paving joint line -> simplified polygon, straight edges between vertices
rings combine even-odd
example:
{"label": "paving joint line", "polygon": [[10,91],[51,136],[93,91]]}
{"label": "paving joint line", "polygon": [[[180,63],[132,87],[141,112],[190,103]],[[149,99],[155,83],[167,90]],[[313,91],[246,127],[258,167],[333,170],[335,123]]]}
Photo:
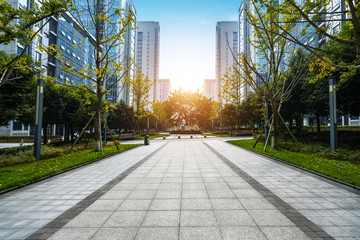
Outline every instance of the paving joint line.
{"label": "paving joint line", "polygon": [[109,182],[82,200],[74,206],[69,209],[35,232],[25,239],[30,240],[35,240],[35,239],[39,240],[48,238],[82,212],[89,206],[97,200],[112,188],[140,166],[167,145],[166,143],[160,147],[126,170]]}
{"label": "paving joint line", "polygon": [[311,239],[320,239],[333,240],[335,239],[303,215],[272,192],[232,162],[204,141],[205,145],[236,173],[241,177],[249,184],[260,194],[267,200],[278,210],[283,214],[301,230]]}

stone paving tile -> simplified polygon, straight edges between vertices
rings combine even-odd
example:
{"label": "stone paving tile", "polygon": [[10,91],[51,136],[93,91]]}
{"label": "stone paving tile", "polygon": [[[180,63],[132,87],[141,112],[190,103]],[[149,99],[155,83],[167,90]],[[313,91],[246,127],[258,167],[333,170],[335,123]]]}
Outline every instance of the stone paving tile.
{"label": "stone paving tile", "polygon": [[70,239],[85,240],[89,239],[95,234],[98,229],[99,228],[62,228],[49,238],[49,240],[59,240]]}
{"label": "stone paving tile", "polygon": [[213,211],[207,210],[198,210],[194,211],[186,210],[182,210],[181,213],[180,225],[183,226],[217,226],[217,222]]}
{"label": "stone paving tile", "polygon": [[177,227],[179,226],[180,218],[180,211],[148,211],[146,215],[145,219],[142,225],[144,227],[167,227],[172,226]]}
{"label": "stone paving tile", "polygon": [[180,234],[179,239],[182,240],[195,240],[193,239],[200,240],[221,240],[222,238],[219,228],[215,227],[180,227]]}
{"label": "stone paving tile", "polygon": [[210,210],[212,209],[212,205],[209,199],[182,199],[181,209],[184,210]]}
{"label": "stone paving tile", "polygon": [[306,240],[311,239],[306,235],[299,229],[295,227],[261,227],[261,231],[265,234],[266,238],[270,240],[294,240],[292,239],[301,240]]}
{"label": "stone paving tile", "polygon": [[[209,141],[205,142],[216,151],[226,158],[261,184],[267,188],[281,199],[303,215],[322,229],[332,235],[333,231],[329,229],[336,229],[344,236],[336,236],[337,239],[350,237],[346,232],[339,229],[360,229],[360,196],[359,191],[337,185],[318,177],[314,177],[287,166],[272,161],[268,159],[237,147],[220,141]],[[238,190],[229,185],[244,207],[250,211],[255,210],[258,208],[263,209],[267,204],[269,208],[273,208],[266,203],[262,203],[254,197],[249,201],[246,200],[247,197],[240,197],[244,192],[245,187]],[[351,237],[360,239],[360,234],[354,232]],[[250,195],[253,189],[248,187]],[[234,185],[241,186],[240,182]],[[258,205],[254,202],[258,201]]]}
{"label": "stone paving tile", "polygon": [[152,201],[153,200],[143,199],[128,199],[124,201],[123,201],[117,210],[124,210],[122,211],[130,210],[134,210],[139,211],[143,210],[144,211],[148,210]]}
{"label": "stone paving tile", "polygon": [[[30,235],[69,209],[123,172],[146,156],[163,146],[165,143],[158,142],[149,146],[137,148],[89,165],[34,184],[5,194],[0,196],[0,215],[2,222],[0,225],[0,240],[7,237],[23,239]],[[132,181],[134,185],[129,185],[130,182],[120,186],[117,186],[119,191],[106,193],[101,200],[118,200],[125,199],[129,193],[126,188],[133,189],[140,179],[132,178],[134,179],[126,179],[126,181]],[[119,203],[102,201],[94,204],[89,210],[115,210]],[[83,221],[84,226],[91,223],[90,218]],[[31,221],[27,224],[23,224],[25,221]],[[70,231],[75,234],[75,230],[70,229]],[[17,232],[12,232],[15,227]]]}
{"label": "stone paving tile", "polygon": [[105,240],[103,239],[109,240],[114,239],[129,240],[133,240],[135,237],[138,231],[138,229],[136,228],[102,228],[98,230],[95,235],[90,238],[93,240]]}
{"label": "stone paving tile", "polygon": [[261,230],[257,227],[221,227],[221,232],[224,240],[246,239],[259,240],[267,240],[267,239]]}
{"label": "stone paving tile", "polygon": [[143,221],[146,214],[146,211],[117,211],[110,216],[103,225],[105,227],[140,227]]}
{"label": "stone paving tile", "polygon": [[252,218],[253,218],[247,211],[243,210],[215,210],[216,219],[217,219],[219,226],[256,226],[256,224]]}
{"label": "stone paving tile", "polygon": [[140,228],[140,229],[136,237],[136,240],[177,240],[178,238],[179,228],[177,227],[171,227],[153,228],[147,227],[145,228]]}

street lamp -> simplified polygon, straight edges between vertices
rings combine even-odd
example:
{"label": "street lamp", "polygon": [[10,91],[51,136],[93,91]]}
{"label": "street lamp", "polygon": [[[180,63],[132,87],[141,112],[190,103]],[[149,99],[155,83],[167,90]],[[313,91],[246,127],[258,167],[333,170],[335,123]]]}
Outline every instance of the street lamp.
{"label": "street lamp", "polygon": [[44,82],[42,78],[41,73],[44,68],[45,67],[42,67],[38,69],[37,87],[36,93],[37,91],[36,100],[36,108],[35,125],[35,129],[34,150],[34,155],[37,161],[41,160],[40,159],[41,149],[41,134],[42,126],[43,106],[43,96]]}
{"label": "street lamp", "polygon": [[336,111],[337,113],[336,106],[336,89],[335,84],[336,86],[336,81],[334,78],[330,78],[329,81],[329,97],[330,117],[330,141],[331,149],[332,151],[336,151],[338,147],[338,140],[337,121],[337,116]]}

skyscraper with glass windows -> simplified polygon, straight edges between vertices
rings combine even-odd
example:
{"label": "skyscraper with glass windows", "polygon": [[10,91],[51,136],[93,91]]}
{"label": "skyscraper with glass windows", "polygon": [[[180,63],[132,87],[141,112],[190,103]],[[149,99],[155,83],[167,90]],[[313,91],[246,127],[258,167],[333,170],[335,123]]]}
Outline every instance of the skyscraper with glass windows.
{"label": "skyscraper with glass windows", "polygon": [[140,21],[136,24],[138,24],[137,36],[136,49],[136,59],[137,69],[141,70],[143,74],[151,80],[155,82],[150,92],[149,101],[160,100],[160,87],[158,82],[159,80],[159,65],[160,43],[160,26],[159,22],[149,21]]}
{"label": "skyscraper with glass windows", "polygon": [[233,54],[236,56],[238,52],[238,21],[223,21],[217,22],[216,31],[216,65],[215,92],[214,90],[215,96],[215,100],[219,102],[221,101],[219,94],[221,91],[222,86],[221,85],[221,79],[228,70],[233,71],[231,68],[235,65],[236,61],[233,56]]}

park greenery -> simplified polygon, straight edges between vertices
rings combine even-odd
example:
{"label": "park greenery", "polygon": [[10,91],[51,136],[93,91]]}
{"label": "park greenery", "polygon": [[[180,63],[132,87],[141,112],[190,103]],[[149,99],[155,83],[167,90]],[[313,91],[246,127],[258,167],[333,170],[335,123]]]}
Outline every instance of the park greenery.
{"label": "park greenery", "polygon": [[[270,133],[266,140],[259,136],[260,141],[254,151],[264,151],[271,138],[272,149],[266,151],[270,155],[359,186],[359,153],[353,150],[354,143],[360,139],[353,133],[343,134],[349,141],[340,141],[340,148],[335,154],[325,151],[327,144],[321,131],[321,118],[327,119],[329,115],[328,97],[329,91],[328,82],[330,77],[337,80],[337,99],[338,115],[359,117],[360,113],[360,58],[360,9],[358,1],[346,0],[347,10],[343,12],[328,12],[328,0],[304,0],[301,5],[294,0],[275,1],[247,0],[246,17],[254,31],[254,36],[248,40],[262,62],[258,63],[245,53],[232,53],[236,63],[221,79],[222,91],[219,96],[222,103],[213,101],[198,92],[187,92],[180,89],[173,92],[166,101],[148,101],[156,79],[151,80],[140,71],[135,71],[134,58],[120,58],[120,48],[135,25],[134,12],[116,8],[117,1],[110,1],[105,10],[102,6],[103,1],[99,0],[74,3],[70,1],[52,0],[43,1],[41,6],[34,4],[30,10],[16,9],[4,0],[0,0],[0,44],[7,45],[17,39],[23,50],[16,56],[0,51],[0,125],[4,125],[13,119],[25,124],[34,124],[36,79],[42,74],[38,64],[24,53],[33,41],[44,54],[53,55],[61,66],[62,71],[73,74],[86,84],[76,86],[69,83],[60,84],[49,78],[45,79],[43,120],[44,134],[44,143],[47,144],[49,126],[55,124],[65,126],[65,141],[77,142],[81,138],[97,151],[82,150],[82,145],[73,148],[74,153],[64,154],[65,148],[43,147],[43,162],[34,162],[30,149],[0,156],[13,164],[1,162],[1,179],[10,178],[9,183],[5,188],[23,184],[72,166],[99,158],[99,151],[106,156],[130,147],[122,145],[118,151],[113,146],[103,148],[102,139],[103,128],[116,137],[127,134],[133,137],[186,126],[198,130],[208,131],[225,136],[239,135],[245,129],[260,133],[268,127]],[[65,61],[58,46],[41,47],[39,33],[50,20],[49,16],[56,16],[66,11],[71,11],[81,27],[87,31],[94,54],[94,66],[86,64],[80,69],[75,68]],[[302,119],[306,115],[316,115],[317,133],[307,133],[303,126]],[[311,29],[323,39],[317,46],[305,44],[301,39]],[[105,99],[115,87],[119,92],[126,91],[131,95],[127,103],[116,96],[113,103]],[[340,14],[348,15],[334,31],[330,31],[331,22]],[[254,141],[235,142],[243,147],[252,148]],[[243,88],[252,89],[245,95],[240,94]],[[90,19],[84,18],[84,11],[90,11]],[[35,174],[34,169],[45,170]],[[83,43],[78,43],[73,47],[81,47]],[[158,137],[167,135],[152,135]]]}

